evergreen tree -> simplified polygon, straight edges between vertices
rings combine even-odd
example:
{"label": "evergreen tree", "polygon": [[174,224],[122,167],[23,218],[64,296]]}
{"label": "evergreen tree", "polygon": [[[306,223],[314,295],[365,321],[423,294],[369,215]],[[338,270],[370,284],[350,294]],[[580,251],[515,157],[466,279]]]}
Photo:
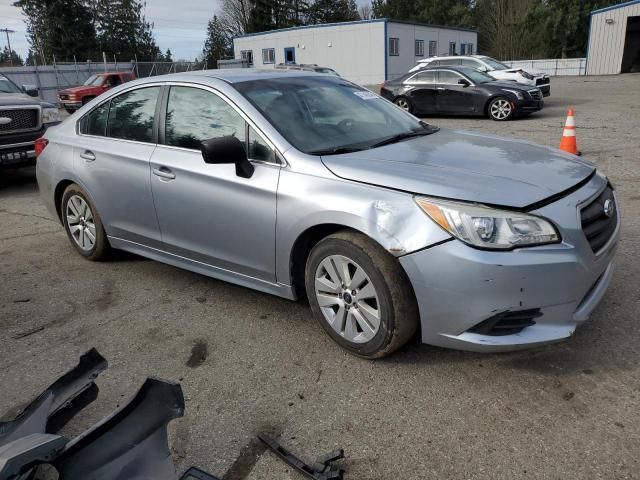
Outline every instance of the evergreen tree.
{"label": "evergreen tree", "polygon": [[308,23],[313,24],[332,23],[356,20],[360,18],[355,0],[316,0],[309,8]]}
{"label": "evergreen tree", "polygon": [[5,46],[3,50],[0,53],[0,67],[17,66],[22,66],[23,62],[22,58],[12,49],[10,52],[8,46]]}
{"label": "evergreen tree", "polygon": [[42,62],[43,56],[46,62],[52,62],[54,56],[57,61],[72,61],[75,55],[78,60],[92,57],[95,53],[96,41],[96,33],[92,21],[91,11],[82,0],[19,0],[13,4],[21,9],[27,20],[27,36],[31,49],[37,53],[36,57]]}
{"label": "evergreen tree", "polygon": [[138,60],[152,61],[161,57],[161,53],[155,42],[153,35],[153,25],[147,21],[143,14],[144,3],[137,0],[95,0],[95,8],[94,13],[100,51],[105,53],[109,59],[115,55],[119,61],[126,61],[134,59],[137,55]]}
{"label": "evergreen tree", "polygon": [[232,56],[231,55],[231,39],[221,22],[215,14],[214,17],[208,22],[207,31],[207,38],[206,38],[202,54],[202,61],[207,63],[207,68],[217,68],[217,60]]}

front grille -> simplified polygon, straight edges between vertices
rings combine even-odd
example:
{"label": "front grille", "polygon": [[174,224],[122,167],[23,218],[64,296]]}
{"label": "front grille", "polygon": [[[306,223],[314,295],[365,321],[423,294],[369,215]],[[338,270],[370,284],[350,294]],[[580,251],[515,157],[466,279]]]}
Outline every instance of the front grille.
{"label": "front grille", "polygon": [[533,90],[529,90],[528,92],[533,99],[536,100],[542,100],[542,92],[538,89],[531,89]]}
{"label": "front grille", "polygon": [[618,214],[612,187],[608,184],[604,191],[594,200],[589,204],[582,208],[580,213],[582,229],[590,245],[593,252],[596,253],[603,247],[604,247],[615,231],[617,224]]}
{"label": "front grille", "polygon": [[549,78],[545,76],[546,77],[540,77],[536,79],[536,86],[541,85],[543,85],[549,83]]}
{"label": "front grille", "polygon": [[493,316],[481,322],[467,331],[483,335],[496,336],[501,336],[519,333],[525,328],[536,324],[535,319],[543,315],[539,308],[533,309],[529,309],[517,311],[506,311]]}
{"label": "front grille", "polygon": [[39,109],[33,108],[27,108],[23,109],[0,109],[0,133],[16,132],[23,131],[34,130],[38,128],[39,124]]}

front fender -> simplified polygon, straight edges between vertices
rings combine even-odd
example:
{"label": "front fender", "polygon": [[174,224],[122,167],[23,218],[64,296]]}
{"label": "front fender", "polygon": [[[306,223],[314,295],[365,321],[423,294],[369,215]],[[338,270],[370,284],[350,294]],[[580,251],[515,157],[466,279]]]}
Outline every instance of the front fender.
{"label": "front fender", "polygon": [[413,252],[450,238],[448,234],[428,218],[416,204],[412,194],[392,190],[342,179],[337,177],[305,175],[285,168],[281,173],[278,194],[278,205],[276,235],[276,271],[278,282],[291,285],[290,259],[293,247],[302,234],[309,229],[321,225],[339,225],[359,231],[374,240],[393,255],[398,256]]}

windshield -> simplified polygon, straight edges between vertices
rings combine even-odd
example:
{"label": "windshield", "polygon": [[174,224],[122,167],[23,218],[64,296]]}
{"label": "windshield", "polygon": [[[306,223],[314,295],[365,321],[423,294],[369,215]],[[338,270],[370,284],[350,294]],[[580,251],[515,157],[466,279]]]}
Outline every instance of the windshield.
{"label": "windshield", "polygon": [[465,75],[475,84],[480,84],[495,81],[495,79],[483,72],[478,71],[474,69],[468,68],[460,68],[460,71]]}
{"label": "windshield", "polygon": [[400,135],[427,131],[424,123],[373,93],[367,90],[336,77],[294,77],[257,80],[237,83],[233,86],[252,103],[288,141],[300,151],[311,154],[326,154],[370,148],[381,141]]}
{"label": "windshield", "polygon": [[490,57],[484,57],[480,59],[493,69],[498,70],[502,70],[509,69],[510,67]]}
{"label": "windshield", "polygon": [[95,75],[90,76],[84,83],[83,85],[88,86],[98,86],[102,85],[104,78],[103,76],[93,74]]}
{"label": "windshield", "polygon": [[0,93],[22,93],[21,89],[11,81],[7,78],[3,76],[0,76]]}

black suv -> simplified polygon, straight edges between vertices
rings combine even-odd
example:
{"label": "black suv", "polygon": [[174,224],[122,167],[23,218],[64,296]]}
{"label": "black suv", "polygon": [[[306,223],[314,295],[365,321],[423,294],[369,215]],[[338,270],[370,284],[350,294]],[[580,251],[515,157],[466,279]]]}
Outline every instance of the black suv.
{"label": "black suv", "polygon": [[54,105],[36,98],[38,94],[37,89],[25,86],[21,88],[4,76],[0,74],[0,169],[23,167],[35,164],[35,140],[43,135],[47,128],[61,122],[58,108]]}

